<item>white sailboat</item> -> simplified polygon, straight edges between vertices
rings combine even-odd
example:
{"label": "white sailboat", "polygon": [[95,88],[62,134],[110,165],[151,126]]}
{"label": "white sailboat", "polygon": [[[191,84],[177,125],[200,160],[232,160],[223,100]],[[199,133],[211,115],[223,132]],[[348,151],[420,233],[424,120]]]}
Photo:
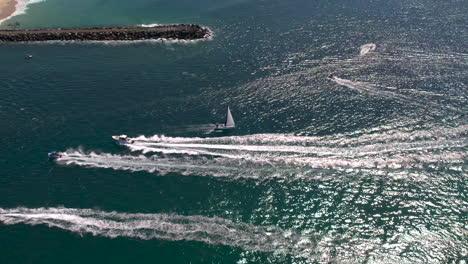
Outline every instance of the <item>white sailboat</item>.
{"label": "white sailboat", "polygon": [[230,130],[235,128],[235,123],[233,118],[229,106],[227,109],[226,119],[224,124],[216,124],[215,131],[223,131]]}

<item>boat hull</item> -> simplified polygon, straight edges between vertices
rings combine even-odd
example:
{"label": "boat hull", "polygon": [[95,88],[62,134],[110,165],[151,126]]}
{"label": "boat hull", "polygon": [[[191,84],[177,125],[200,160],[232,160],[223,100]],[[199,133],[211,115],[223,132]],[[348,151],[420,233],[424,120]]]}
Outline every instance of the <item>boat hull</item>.
{"label": "boat hull", "polygon": [[229,131],[235,129],[235,126],[218,126],[217,128],[216,126],[214,130],[217,131]]}
{"label": "boat hull", "polygon": [[62,157],[63,156],[62,153],[56,152],[51,152],[49,153],[48,154],[48,158],[51,160],[55,160]]}
{"label": "boat hull", "polygon": [[118,136],[112,136],[113,140],[114,139],[117,144],[121,145],[125,145],[134,143],[134,140],[128,139],[122,139]]}

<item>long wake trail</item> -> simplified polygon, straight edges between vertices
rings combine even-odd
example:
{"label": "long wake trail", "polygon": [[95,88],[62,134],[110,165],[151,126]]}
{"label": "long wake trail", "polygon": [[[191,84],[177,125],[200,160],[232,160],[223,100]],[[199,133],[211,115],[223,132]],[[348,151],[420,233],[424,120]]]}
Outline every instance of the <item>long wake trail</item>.
{"label": "long wake trail", "polygon": [[392,91],[387,88],[382,88],[374,84],[369,83],[365,82],[354,81],[340,78],[334,76],[331,80],[338,84],[359,92],[361,93],[386,99],[399,101],[401,103],[405,103],[410,104],[425,110],[430,113],[437,115],[441,115],[440,111],[444,110],[461,114],[466,114],[465,112],[459,109],[453,107],[440,105],[434,102],[427,101],[426,99],[424,103],[414,97],[405,95]]}
{"label": "long wake trail", "polygon": [[412,142],[416,140],[423,140],[446,139],[465,137],[468,135],[468,125],[462,125],[455,127],[433,127],[424,130],[413,129],[414,125],[413,123],[409,129],[405,123],[403,126],[392,126],[390,125],[378,128],[366,129],[349,133],[331,135],[329,136],[298,136],[291,134],[258,134],[243,136],[235,136],[206,138],[198,137],[168,137],[160,135],[155,135],[150,137],[140,136],[133,138],[139,143],[175,143],[173,144],[186,143],[215,144],[245,145],[302,146],[327,146],[331,147],[340,146],[360,146],[364,144],[372,144],[394,142]]}
{"label": "long wake trail", "polygon": [[221,245],[264,252],[279,252],[287,254],[304,254],[312,244],[310,240],[292,232],[286,231],[274,226],[256,226],[245,223],[240,223],[217,217],[193,216],[185,216],[174,214],[150,214],[130,213],[108,212],[90,209],[56,208],[24,208],[4,209],[0,208],[0,222],[6,225],[22,224],[33,225],[44,225],[81,234],[89,234],[112,238],[123,237],[136,238],[146,240],[154,239],[170,241],[195,241],[213,245]]}
{"label": "long wake trail", "polygon": [[134,143],[125,145],[130,150],[140,155],[122,155],[70,149],[57,161],[60,165],[74,165],[93,168],[110,168],[116,170],[142,171],[164,175],[170,173],[177,173],[183,175],[194,175],[220,177],[265,179],[270,178],[309,177],[318,169],[345,170],[349,169],[385,171],[389,169],[421,169],[425,167],[459,169],[466,165],[468,144],[466,137],[466,125],[452,128],[435,128],[431,130],[400,131],[384,130],[373,134],[329,136],[325,137],[304,137],[282,134],[269,134],[213,138],[190,138],[155,136],[149,137],[141,136],[134,138]]}

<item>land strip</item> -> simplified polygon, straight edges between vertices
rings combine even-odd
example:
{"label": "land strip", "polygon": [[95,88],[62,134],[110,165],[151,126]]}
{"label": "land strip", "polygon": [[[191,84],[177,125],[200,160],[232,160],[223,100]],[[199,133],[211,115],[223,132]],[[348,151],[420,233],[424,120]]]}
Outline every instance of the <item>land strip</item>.
{"label": "land strip", "polygon": [[138,26],[128,27],[104,27],[82,28],[60,28],[38,29],[12,30],[0,30],[0,42],[26,42],[49,41],[129,41],[136,40],[159,39],[188,40],[195,40],[208,38],[211,36],[211,32],[208,28],[192,24],[179,24],[177,25],[160,25],[153,27],[142,27]]}

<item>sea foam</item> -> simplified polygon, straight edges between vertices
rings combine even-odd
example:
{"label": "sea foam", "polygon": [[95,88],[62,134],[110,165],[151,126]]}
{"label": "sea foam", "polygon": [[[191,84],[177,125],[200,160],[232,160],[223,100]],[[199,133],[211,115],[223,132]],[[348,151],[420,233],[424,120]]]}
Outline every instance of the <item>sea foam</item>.
{"label": "sea foam", "polygon": [[362,56],[367,54],[367,53],[375,51],[376,47],[377,47],[376,44],[372,43],[367,44],[363,45],[360,48],[360,55]]}
{"label": "sea foam", "polygon": [[0,25],[11,18],[19,15],[26,14],[26,10],[27,11],[30,4],[41,3],[39,2],[43,2],[46,0],[16,0],[15,11],[9,16],[1,20],[0,21]]}
{"label": "sea foam", "polygon": [[[434,128],[426,130],[406,131],[390,130],[361,135],[344,135],[317,137],[302,137],[285,134],[267,134],[211,138],[194,137],[190,138],[159,136],[141,136],[134,138],[134,143],[124,145],[140,155],[122,155],[70,149],[57,162],[62,165],[71,165],[95,168],[110,168],[115,170],[142,171],[164,175],[168,173],[177,173],[181,175],[193,175],[217,177],[233,180],[240,178],[259,179],[259,180],[275,178],[288,179],[317,179],[317,170],[330,169],[339,171],[352,169],[378,173],[404,169],[422,168],[428,166],[435,168],[443,168],[462,165],[466,159],[465,149],[468,145],[464,137],[466,133],[466,125],[452,128]],[[142,154],[154,153],[151,157]]]}
{"label": "sea foam", "polygon": [[108,212],[93,209],[53,208],[37,208],[33,209],[20,207],[12,209],[0,209],[0,223],[7,225],[19,224],[38,225],[45,225],[58,228],[80,234],[89,234],[111,238],[124,237],[146,240],[154,239],[170,241],[195,241],[213,245],[221,245],[241,248],[245,250],[251,250],[265,252],[280,252],[288,254],[300,252],[311,246],[311,242],[306,238],[274,226],[257,226],[246,223],[236,222],[218,217],[192,216],[186,216],[174,214],[151,214]]}

